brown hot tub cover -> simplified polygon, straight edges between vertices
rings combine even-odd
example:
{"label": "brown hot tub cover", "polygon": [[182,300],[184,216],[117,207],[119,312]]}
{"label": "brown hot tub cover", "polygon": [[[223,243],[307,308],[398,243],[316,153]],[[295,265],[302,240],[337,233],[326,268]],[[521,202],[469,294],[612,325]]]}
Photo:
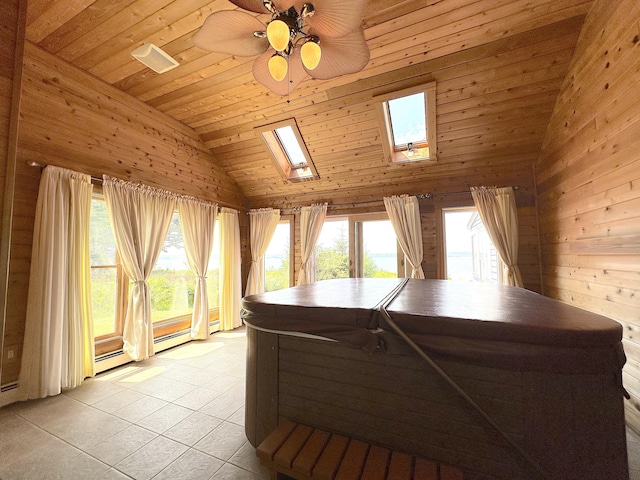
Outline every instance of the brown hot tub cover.
{"label": "brown hot tub cover", "polygon": [[[414,342],[431,355],[470,363],[516,370],[522,369],[568,373],[594,373],[619,372],[624,362],[621,325],[611,319],[576,308],[521,288],[440,280],[421,280],[411,279],[385,309],[398,325]],[[391,330],[377,310],[380,305],[402,283],[403,279],[338,279],[245,297],[243,301],[243,320],[253,327],[268,330],[316,335],[371,352],[380,347],[391,354],[406,352],[406,346]]]}

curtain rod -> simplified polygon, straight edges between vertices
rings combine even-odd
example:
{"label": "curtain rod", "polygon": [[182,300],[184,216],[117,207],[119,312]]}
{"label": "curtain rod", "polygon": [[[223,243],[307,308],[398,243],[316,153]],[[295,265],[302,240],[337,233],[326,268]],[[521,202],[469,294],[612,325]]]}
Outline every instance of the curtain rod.
{"label": "curtain rod", "polygon": [[[29,166],[34,167],[38,167],[42,169],[46,168],[47,166],[46,164],[42,164],[35,161],[28,161],[25,163]],[[103,179],[98,177],[90,176],[91,182],[93,183],[97,183],[101,184],[103,183]]]}
{"label": "curtain rod", "polygon": [[[352,202],[336,204],[328,204],[327,209],[337,208],[341,207],[363,205],[370,204],[374,204],[383,203],[383,198],[378,200],[373,200],[356,202]],[[426,193],[418,194],[414,195],[420,200],[427,199],[431,199],[437,196],[441,196],[470,193],[470,190],[466,190],[464,191],[447,192],[437,193]],[[297,206],[294,207],[284,207],[278,210],[294,211],[298,211],[303,207]],[[512,186],[513,190],[518,190],[520,186],[516,185]]]}
{"label": "curtain rod", "polygon": [[[341,207],[383,203],[383,199],[374,200],[336,204],[328,204],[326,209],[333,209]],[[430,199],[437,195],[441,196],[446,195],[450,195],[470,193],[470,189],[465,191],[445,192],[435,194],[430,192],[415,195],[419,200]],[[34,161],[27,161],[27,166],[38,167],[43,169],[47,166]],[[278,208],[282,211],[298,211],[303,207],[299,206],[289,207]],[[97,183],[102,184],[103,180],[102,178],[90,176],[92,183]],[[519,186],[517,185],[512,186],[513,190],[518,190]]]}
{"label": "curtain rod", "polygon": [[[328,204],[326,209],[333,209],[341,207],[350,206],[364,205],[369,204],[375,204],[382,203],[384,199],[377,199],[379,200],[374,200],[354,202],[343,203],[337,204]],[[422,194],[414,195],[419,199],[423,199],[432,198],[433,195],[430,193],[424,193]],[[285,207],[279,209],[281,210],[287,210],[296,211],[301,210],[302,206],[297,206],[293,207]]]}
{"label": "curtain rod", "polygon": [[[229,206],[229,204],[224,203],[217,201],[213,201],[203,200],[197,197],[185,194],[181,194],[177,193],[161,188],[159,190],[164,190],[172,194],[184,197],[189,197],[193,198],[210,203],[216,203],[219,209],[223,207],[238,211],[238,209],[234,206]],[[25,162],[28,166],[34,167],[38,167],[44,169],[48,165],[39,163],[35,161],[29,161]],[[103,178],[98,177],[90,176],[91,182],[93,184],[103,184]],[[136,183],[135,181],[130,183]],[[152,187],[155,188],[160,188],[158,187]],[[59,168],[64,168],[63,166]],[[141,184],[143,183],[137,182]]]}

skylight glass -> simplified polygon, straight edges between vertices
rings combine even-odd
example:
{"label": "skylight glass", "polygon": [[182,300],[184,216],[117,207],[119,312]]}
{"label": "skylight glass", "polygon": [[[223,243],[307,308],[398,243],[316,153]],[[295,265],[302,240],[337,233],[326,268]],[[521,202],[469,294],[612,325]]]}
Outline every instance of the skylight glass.
{"label": "skylight glass", "polygon": [[375,96],[375,106],[381,133],[381,140],[385,161],[392,164],[421,161],[437,162],[436,111],[436,83],[433,82]]}
{"label": "skylight glass", "polygon": [[427,141],[427,135],[425,121],[425,96],[424,91],[414,94],[388,101],[388,106],[394,145],[395,147],[404,146],[410,143],[415,144],[423,143]]}
{"label": "skylight glass", "polygon": [[294,119],[289,119],[263,126],[256,127],[255,131],[261,138],[276,167],[285,181],[301,181],[318,179],[319,177],[302,136]]}
{"label": "skylight glass", "polygon": [[275,131],[285,151],[291,166],[295,168],[300,165],[306,165],[306,158],[291,126],[288,125],[283,127],[275,129]]}

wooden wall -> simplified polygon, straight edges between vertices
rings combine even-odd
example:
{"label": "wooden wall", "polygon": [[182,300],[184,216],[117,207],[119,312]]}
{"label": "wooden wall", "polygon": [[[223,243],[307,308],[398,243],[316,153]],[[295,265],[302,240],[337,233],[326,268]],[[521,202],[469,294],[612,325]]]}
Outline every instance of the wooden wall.
{"label": "wooden wall", "polygon": [[[13,172],[16,159],[17,132],[20,78],[21,71],[19,67],[22,54],[21,44],[24,37],[24,25],[25,11],[20,12],[20,0],[12,0],[0,3],[0,226],[2,237],[0,244],[0,375],[6,371],[11,372],[16,362],[16,358],[9,358],[6,342],[2,342],[5,322],[4,312],[7,300],[7,283],[9,271],[9,258],[8,254],[10,241],[11,216],[10,201],[5,202],[5,195],[11,198],[13,190]],[[23,11],[27,6],[22,5]]]}
{"label": "wooden wall", "polygon": [[10,124],[14,70],[14,65],[16,49],[16,40],[18,20],[18,0],[3,2],[0,6],[0,159],[2,167],[0,170],[0,201],[1,203],[4,192],[7,156],[9,148]]}
{"label": "wooden wall", "polygon": [[218,165],[208,149],[192,129],[50,54],[27,41],[25,56],[25,72],[20,131],[20,160],[24,162],[32,161],[80,170],[94,176],[100,176],[105,173],[209,200],[221,200],[224,204],[234,208],[243,208],[243,198],[236,186]]}
{"label": "wooden wall", "polygon": [[[192,129],[27,42],[25,49],[24,72],[13,223],[13,239],[11,247],[9,295],[12,300],[6,317],[5,346],[21,347],[24,326],[34,218],[40,169],[28,166],[27,162],[55,165],[76,170],[98,177],[106,174],[166,189],[177,193],[193,195],[244,211],[244,199],[234,183],[217,164],[209,151]],[[16,381],[19,370],[17,363],[10,371],[3,371],[1,384]],[[246,215],[240,215],[241,229],[246,239]]]}
{"label": "wooden wall", "polygon": [[624,326],[624,343],[627,359],[624,371],[624,385],[633,398],[626,403],[627,422],[640,432],[640,23],[640,3],[636,0],[598,0],[586,19],[569,72],[557,101],[537,165],[537,185],[540,222],[544,293],[582,308],[602,314],[617,320]]}

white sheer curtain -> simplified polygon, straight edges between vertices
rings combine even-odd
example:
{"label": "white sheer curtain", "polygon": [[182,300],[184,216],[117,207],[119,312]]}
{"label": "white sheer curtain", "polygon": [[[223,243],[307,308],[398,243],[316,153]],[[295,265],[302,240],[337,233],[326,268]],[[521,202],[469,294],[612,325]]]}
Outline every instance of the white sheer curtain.
{"label": "white sheer curtain", "polygon": [[209,307],[207,291],[207,269],[214,241],[214,230],[217,213],[217,205],[190,197],[181,197],[178,201],[178,208],[182,235],[184,240],[186,256],[190,267],[196,276],[194,299],[191,328],[191,339],[206,339],[209,335]]}
{"label": "white sheer curtain", "polygon": [[25,400],[59,394],[62,388],[72,388],[80,385],[85,377],[94,376],[94,342],[90,292],[89,228],[92,186],[90,176],[48,165],[42,173],[37,202],[22,360],[19,382],[19,397]]}
{"label": "white sheer curtain", "polygon": [[316,204],[301,208],[300,223],[301,245],[301,265],[297,282],[298,286],[315,282],[315,269],[312,263],[313,259],[313,254],[317,240],[321,232],[324,221],[326,217],[327,207],[327,203],[322,204]]}
{"label": "white sheer curtain", "polygon": [[503,264],[503,284],[513,286],[524,287],[518,265],[518,243],[519,242],[517,208],[512,187],[497,188],[493,187],[471,187],[472,196],[482,222],[485,227],[494,246]]}
{"label": "white sheer curtain", "polygon": [[238,211],[222,207],[218,216],[220,241],[220,268],[219,272],[220,298],[220,324],[222,330],[229,330],[239,327],[241,323],[240,315],[242,294],[241,287],[241,261]]}
{"label": "white sheer curtain", "polygon": [[411,274],[411,278],[425,279],[424,274],[421,264],[423,259],[423,248],[422,233],[418,199],[414,196],[402,195],[402,196],[383,197],[386,210],[393,227],[400,246],[405,256],[412,268]]}
{"label": "white sheer curtain", "polygon": [[249,211],[250,229],[250,241],[252,260],[246,288],[245,295],[250,295],[258,293],[262,293],[265,291],[264,278],[264,256],[280,219],[280,210],[268,208],[266,209],[257,209]]}
{"label": "white sheer curtain", "polygon": [[150,293],[149,285],[147,281],[153,269],[164,243],[176,204],[176,195],[165,191],[104,176],[103,189],[107,209],[117,248],[121,258],[123,269],[133,284],[130,293],[123,334],[124,351],[134,360],[143,360],[154,354]]}

